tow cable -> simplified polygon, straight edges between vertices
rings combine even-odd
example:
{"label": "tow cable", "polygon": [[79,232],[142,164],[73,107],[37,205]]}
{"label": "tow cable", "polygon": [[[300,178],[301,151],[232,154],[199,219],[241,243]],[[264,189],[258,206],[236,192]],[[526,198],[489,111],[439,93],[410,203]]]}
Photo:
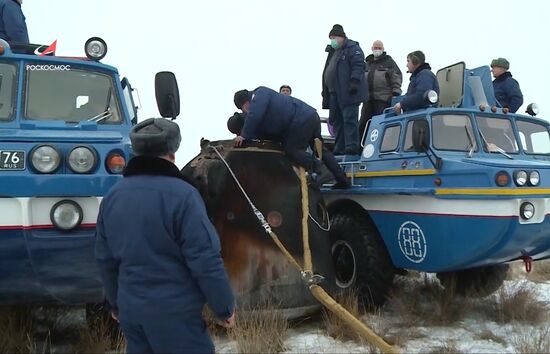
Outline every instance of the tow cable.
{"label": "tow cable", "polygon": [[238,187],[246,199],[252,210],[266,232],[281,251],[295,267],[300,272],[302,279],[308,287],[314,297],[323,305],[344,321],[352,328],[364,336],[367,341],[378,348],[384,353],[399,353],[395,348],[386,342],[365,324],[355,317],[348,311],[331,297],[319,284],[324,280],[323,276],[313,273],[312,266],[311,251],[309,245],[308,219],[309,213],[309,202],[307,181],[305,171],[303,167],[299,167],[299,176],[301,183],[302,205],[302,230],[304,254],[304,267],[302,268],[281,242],[265,218],[261,211],[257,209],[238,180],[230,166],[215,146],[211,147],[227,168]]}

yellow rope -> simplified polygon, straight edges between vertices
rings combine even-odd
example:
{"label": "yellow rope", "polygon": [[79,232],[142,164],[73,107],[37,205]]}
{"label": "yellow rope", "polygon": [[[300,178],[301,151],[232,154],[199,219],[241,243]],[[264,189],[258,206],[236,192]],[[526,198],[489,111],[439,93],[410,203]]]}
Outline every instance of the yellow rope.
{"label": "yellow rope", "polygon": [[[348,311],[334,300],[325,290],[316,284],[311,284],[309,288],[312,294],[317,300],[341,319],[346,322],[349,326],[365,337],[367,341],[378,348],[384,353],[399,353],[396,349],[387,343],[365,324],[355,317]],[[302,204],[303,214],[302,223],[303,237],[304,259],[304,272],[312,272],[311,252],[309,247],[308,226],[309,202],[307,182],[304,168],[300,167],[300,174],[302,197]],[[297,263],[288,252],[281,243],[277,239],[277,244],[282,251],[287,255],[296,266]]]}
{"label": "yellow rope", "polygon": [[[278,247],[294,266],[301,272],[302,276],[313,276],[312,267],[311,252],[309,244],[308,222],[309,206],[308,187],[304,168],[300,166],[299,175],[301,181],[302,203],[303,214],[302,221],[304,260],[304,270],[297,262],[280,241],[277,235],[272,230],[259,210],[257,210],[240,184],[232,170],[223,157],[215,147],[213,147],[215,152],[222,160],[231,173],[235,181],[243,193],[264,228]],[[344,321],[351,327],[361,334],[372,344],[378,348],[384,353],[399,353],[396,349],[387,343],[367,326],[356,318],[348,311],[334,300],[323,288],[313,283],[308,285],[313,296],[322,304]]]}
{"label": "yellow rope", "polygon": [[302,234],[303,240],[304,262],[304,271],[308,272],[312,272],[312,266],[311,253],[308,236],[308,227],[309,205],[308,189],[305,171],[304,167],[299,167],[299,176],[301,181],[302,207]]}

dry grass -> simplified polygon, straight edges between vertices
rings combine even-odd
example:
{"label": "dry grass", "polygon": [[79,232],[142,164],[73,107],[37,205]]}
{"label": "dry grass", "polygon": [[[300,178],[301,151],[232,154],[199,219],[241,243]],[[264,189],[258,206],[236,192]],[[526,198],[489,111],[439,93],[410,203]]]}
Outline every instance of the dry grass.
{"label": "dry grass", "polygon": [[515,321],[531,324],[536,324],[540,323],[548,318],[547,313],[549,309],[547,304],[538,300],[532,289],[526,286],[521,286],[513,290],[502,288],[498,291],[496,301],[487,305],[482,308],[488,318],[500,323],[509,323]]}
{"label": "dry grass", "polygon": [[427,337],[427,335],[417,328],[413,327],[396,327],[392,328],[390,332],[384,336],[387,342],[397,347],[404,347],[406,343],[412,340],[416,340]]}
{"label": "dry grass", "polygon": [[[28,306],[2,306],[0,309],[0,353],[34,353],[39,351],[36,344],[33,332],[33,321],[32,308]],[[45,352],[46,348],[43,348],[42,352]]]}
{"label": "dry grass", "polygon": [[518,353],[550,353],[550,329],[549,325],[544,327],[533,330],[526,331],[526,330],[521,331],[512,336],[512,343]]}
{"label": "dry grass", "polygon": [[276,307],[269,303],[254,309],[244,311],[239,309],[236,314],[236,326],[228,331],[229,337],[237,342],[237,348],[239,353],[280,353],[286,350],[284,344],[288,334],[288,322],[280,313],[275,310]]}
{"label": "dry grass", "polygon": [[507,345],[507,341],[503,338],[497,335],[496,335],[491,331],[487,329],[483,330],[478,334],[476,336],[477,339],[487,341],[491,341],[502,345],[505,346]]}
{"label": "dry grass", "polygon": [[[351,340],[362,343],[361,335],[347,325],[347,323],[331,311],[323,307],[322,312],[322,316],[325,329],[328,335],[340,341]],[[355,317],[358,318],[365,312],[360,303],[358,292],[351,290],[342,293],[335,297],[335,301],[337,302]]]}
{"label": "dry grass", "polygon": [[533,263],[532,271],[529,273],[527,273],[527,279],[528,279],[534,282],[543,282],[550,281],[550,260],[545,260],[539,261]]}
{"label": "dry grass", "polygon": [[97,318],[95,323],[80,329],[77,342],[72,350],[76,353],[125,353],[126,346],[126,342],[121,331],[113,328],[113,322],[105,317],[103,318]]}
{"label": "dry grass", "polygon": [[406,327],[416,326],[420,324],[425,325],[449,325],[455,323],[463,318],[468,309],[472,307],[472,301],[465,298],[457,297],[452,286],[448,287],[444,289],[436,278],[431,275],[425,274],[422,282],[403,278],[395,281],[393,289],[388,302],[387,307],[400,318],[402,325]]}
{"label": "dry grass", "polygon": [[459,351],[454,340],[449,340],[444,344],[442,345],[425,351],[426,353],[431,354],[455,354],[462,353],[464,352]]}

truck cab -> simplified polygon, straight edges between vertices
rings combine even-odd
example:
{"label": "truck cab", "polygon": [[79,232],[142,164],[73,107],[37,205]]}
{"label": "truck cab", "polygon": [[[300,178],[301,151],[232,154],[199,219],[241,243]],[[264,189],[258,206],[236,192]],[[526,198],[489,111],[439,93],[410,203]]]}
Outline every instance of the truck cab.
{"label": "truck cab", "polygon": [[132,89],[127,79],[120,79],[117,68],[98,62],[107,46],[96,37],[86,43],[88,57],[60,57],[41,53],[38,46],[11,46],[0,39],[0,254],[0,263],[3,274],[0,284],[0,304],[21,303],[53,303],[80,304],[103,301],[102,287],[94,258],[95,226],[99,205],[103,196],[122,176],[122,172],[131,154],[129,131],[137,119],[137,109],[132,98]]}
{"label": "truck cab", "polygon": [[333,222],[331,232],[333,259],[341,287],[357,286],[375,304],[383,303],[395,273],[411,270],[436,273],[444,286],[455,284],[459,292],[475,291],[479,294],[489,294],[501,285],[510,262],[524,259],[525,263],[550,257],[550,156],[550,126],[547,121],[534,117],[537,110],[534,104],[528,107],[529,115],[511,113],[507,108],[500,108],[493,94],[490,69],[486,66],[470,70],[461,62],[437,71],[437,78],[441,90],[438,102],[427,108],[397,115],[391,110],[372,118],[364,135],[362,156],[341,163],[353,183],[352,189],[339,191],[324,189],[323,193]]}

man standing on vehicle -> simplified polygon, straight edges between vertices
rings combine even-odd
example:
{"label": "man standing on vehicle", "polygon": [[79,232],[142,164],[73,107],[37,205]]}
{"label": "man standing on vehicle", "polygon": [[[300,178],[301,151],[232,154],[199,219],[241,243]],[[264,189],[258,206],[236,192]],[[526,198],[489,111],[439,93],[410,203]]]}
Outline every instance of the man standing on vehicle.
{"label": "man standing on vehicle", "polygon": [[182,176],[174,161],[181,139],[178,124],[163,118],[150,118],[132,128],[130,136],[135,157],[130,160],[122,180],[112,188],[102,201],[97,222],[96,254],[108,302],[114,309],[113,317],[118,318],[127,342],[127,352],[155,353],[214,352],[214,347],[202,316],[202,311],[206,301],[223,326],[230,327],[234,325],[234,296],[220,254],[220,244],[218,236],[207,216],[203,202],[199,194]]}
{"label": "man standing on vehicle", "polygon": [[334,154],[338,155],[345,154],[354,155],[360,153],[360,145],[358,131],[359,105],[367,99],[368,90],[365,78],[365,69],[364,54],[358,43],[347,38],[342,26],[336,23],[329,33],[330,43],[325,50],[328,54],[323,73],[322,80],[323,85],[322,94],[322,109],[329,109],[329,123],[333,125],[335,132],[335,141]]}
{"label": "man standing on vehicle", "polygon": [[508,71],[510,66],[509,62],[504,58],[499,58],[492,60],[491,65],[493,76],[494,76],[493,85],[495,97],[503,108],[508,108],[513,113],[517,112],[523,103],[523,96],[518,82],[513,78],[511,73]]}
{"label": "man standing on vehicle", "polygon": [[[311,175],[319,173],[320,169],[319,162],[312,154],[307,151],[308,146],[314,149],[314,142],[316,138],[322,141],[321,134],[320,118],[315,109],[294,97],[280,94],[273,90],[266,87],[260,86],[253,91],[241,90],[235,93],[234,100],[236,107],[247,113],[241,133],[235,139],[235,145],[240,147],[245,139],[267,139],[281,142],[288,158],[293,162],[305,168]],[[339,189],[348,188],[350,184],[345,173],[340,167],[329,150],[323,146],[322,151],[322,159],[326,166],[336,179],[336,183],[332,188]]]}
{"label": "man standing on vehicle", "polygon": [[375,40],[372,45],[372,53],[365,58],[366,66],[366,74],[369,91],[368,100],[363,103],[359,127],[359,137],[362,137],[366,126],[368,122],[372,117],[383,113],[384,109],[390,106],[392,97],[401,95],[402,75],[401,71],[391,56],[384,51],[384,43],[380,40]]}
{"label": "man standing on vehicle", "polygon": [[26,20],[21,8],[22,0],[0,0],[0,38],[6,40],[7,42],[14,43],[29,44],[29,38],[26,24]]}
{"label": "man standing on vehicle", "polygon": [[412,73],[406,95],[401,101],[394,106],[395,113],[399,114],[403,111],[409,111],[428,107],[430,104],[425,97],[426,91],[434,90],[438,95],[440,91],[437,79],[429,64],[425,62],[425,54],[418,50],[408,54],[407,59],[407,68],[409,73]]}

